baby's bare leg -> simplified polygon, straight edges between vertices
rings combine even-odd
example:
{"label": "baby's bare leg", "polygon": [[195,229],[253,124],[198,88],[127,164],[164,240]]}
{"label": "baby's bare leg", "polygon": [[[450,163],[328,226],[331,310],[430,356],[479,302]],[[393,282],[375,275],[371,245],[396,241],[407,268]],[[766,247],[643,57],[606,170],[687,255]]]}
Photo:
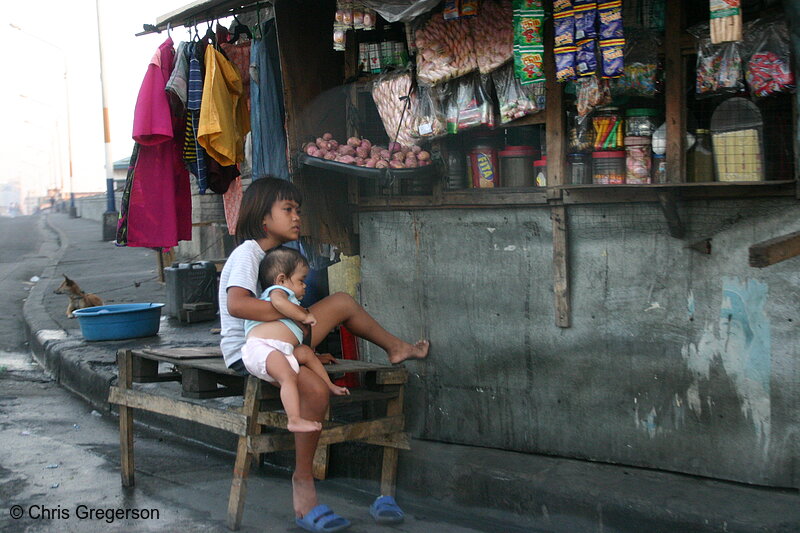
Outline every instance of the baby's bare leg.
{"label": "baby's bare leg", "polygon": [[332,383],[327,372],[312,349],[305,345],[300,345],[294,349],[293,353],[295,357],[301,365],[306,366],[316,374],[323,380],[334,395],[345,395],[349,394],[349,390],[344,387],[340,387]]}
{"label": "baby's bare leg", "polygon": [[297,382],[298,376],[287,360],[285,355],[278,351],[273,351],[267,356],[266,365],[267,373],[279,382],[281,401],[288,418],[287,429],[292,432],[312,432],[321,430],[321,423],[305,419],[300,416],[300,402]]}

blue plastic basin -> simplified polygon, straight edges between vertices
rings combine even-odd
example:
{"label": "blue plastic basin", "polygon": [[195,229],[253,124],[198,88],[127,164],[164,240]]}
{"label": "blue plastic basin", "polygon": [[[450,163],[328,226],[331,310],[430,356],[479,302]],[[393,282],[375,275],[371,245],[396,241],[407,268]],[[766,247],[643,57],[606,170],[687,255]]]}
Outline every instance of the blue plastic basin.
{"label": "blue plastic basin", "polygon": [[100,306],[75,310],[74,314],[78,319],[84,339],[88,341],[117,340],[157,335],[160,326],[161,308],[166,304],[160,303],[133,303]]}

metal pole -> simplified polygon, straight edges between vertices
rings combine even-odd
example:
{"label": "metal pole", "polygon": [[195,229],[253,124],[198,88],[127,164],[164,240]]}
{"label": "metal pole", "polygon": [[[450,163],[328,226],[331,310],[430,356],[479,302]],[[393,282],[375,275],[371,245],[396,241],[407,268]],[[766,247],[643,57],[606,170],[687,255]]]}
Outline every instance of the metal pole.
{"label": "metal pole", "polygon": [[116,232],[118,220],[118,214],[115,207],[113,176],[113,166],[111,150],[111,143],[107,87],[105,76],[106,71],[104,62],[101,18],[100,13],[100,0],[96,0],[96,10],[98,34],[98,45],[100,60],[100,73],[102,93],[103,116],[104,130],[107,208],[103,216],[102,238],[106,241],[112,241],[116,239]]}
{"label": "metal pole", "polygon": [[65,63],[64,78],[66,91],[67,105],[67,127],[68,149],[69,186],[70,196],[69,216],[72,218],[77,218],[77,212],[75,204],[75,198],[73,184],[73,161],[72,156],[71,115],[69,101],[69,88],[66,63],[66,55],[65,58]]}

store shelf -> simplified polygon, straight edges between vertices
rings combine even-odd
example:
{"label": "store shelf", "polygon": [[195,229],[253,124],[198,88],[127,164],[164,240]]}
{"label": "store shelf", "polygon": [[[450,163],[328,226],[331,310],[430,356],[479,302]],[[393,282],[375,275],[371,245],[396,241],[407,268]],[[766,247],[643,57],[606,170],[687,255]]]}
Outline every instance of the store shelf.
{"label": "store shelf", "polygon": [[534,206],[640,202],[661,202],[660,195],[668,194],[680,200],[707,199],[742,199],[760,197],[795,197],[797,183],[794,179],[778,181],[725,183],[716,182],[644,185],[568,185],[545,188],[535,187],[523,188],[471,189],[444,191],[439,195],[423,196],[380,196],[359,198],[359,210],[364,211],[395,209],[485,208]]}
{"label": "store shelf", "polygon": [[719,182],[633,185],[564,185],[553,188],[561,192],[561,197],[564,204],[639,202],[659,202],[658,194],[668,192],[680,199],[728,199],[779,196],[795,196],[797,183],[794,179],[779,181],[749,182]]}

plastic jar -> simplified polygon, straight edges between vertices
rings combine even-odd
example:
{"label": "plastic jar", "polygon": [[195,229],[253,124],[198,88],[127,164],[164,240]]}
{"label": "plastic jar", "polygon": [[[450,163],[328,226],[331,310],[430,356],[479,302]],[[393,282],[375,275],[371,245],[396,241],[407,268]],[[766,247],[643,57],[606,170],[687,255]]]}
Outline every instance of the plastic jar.
{"label": "plastic jar", "polygon": [[624,137],[623,119],[617,107],[606,107],[598,109],[592,119],[592,124],[595,132],[594,143],[594,149],[597,151],[622,150],[624,147],[623,141]]}
{"label": "plastic jar", "polygon": [[533,186],[535,177],[533,163],[536,158],[536,151],[533,147],[527,146],[506,146],[505,149],[499,152],[500,172],[503,187],[528,187]]}
{"label": "plastic jar", "polygon": [[591,184],[592,182],[591,159],[590,154],[580,153],[572,153],[568,155],[570,184]]}
{"label": "plastic jar", "polygon": [[626,151],[600,151],[592,153],[593,163],[593,183],[600,184],[621,184],[625,183],[626,167]]}
{"label": "plastic jar", "polygon": [[480,144],[473,147],[469,153],[471,182],[473,188],[491,188],[499,186],[500,178],[497,151],[495,147],[489,144]]}
{"label": "plastic jar", "polygon": [[625,132],[626,136],[645,137],[651,137],[658,126],[657,119],[660,114],[657,109],[647,108],[634,108],[626,110]]}
{"label": "plastic jar", "polygon": [[651,141],[650,137],[633,136],[625,137],[626,157],[626,177],[625,182],[628,184],[647,184],[651,183]]}
{"label": "plastic jar", "polygon": [[535,176],[535,186],[543,187],[547,187],[547,160],[546,156],[543,156],[542,159],[535,161],[533,165]]}

